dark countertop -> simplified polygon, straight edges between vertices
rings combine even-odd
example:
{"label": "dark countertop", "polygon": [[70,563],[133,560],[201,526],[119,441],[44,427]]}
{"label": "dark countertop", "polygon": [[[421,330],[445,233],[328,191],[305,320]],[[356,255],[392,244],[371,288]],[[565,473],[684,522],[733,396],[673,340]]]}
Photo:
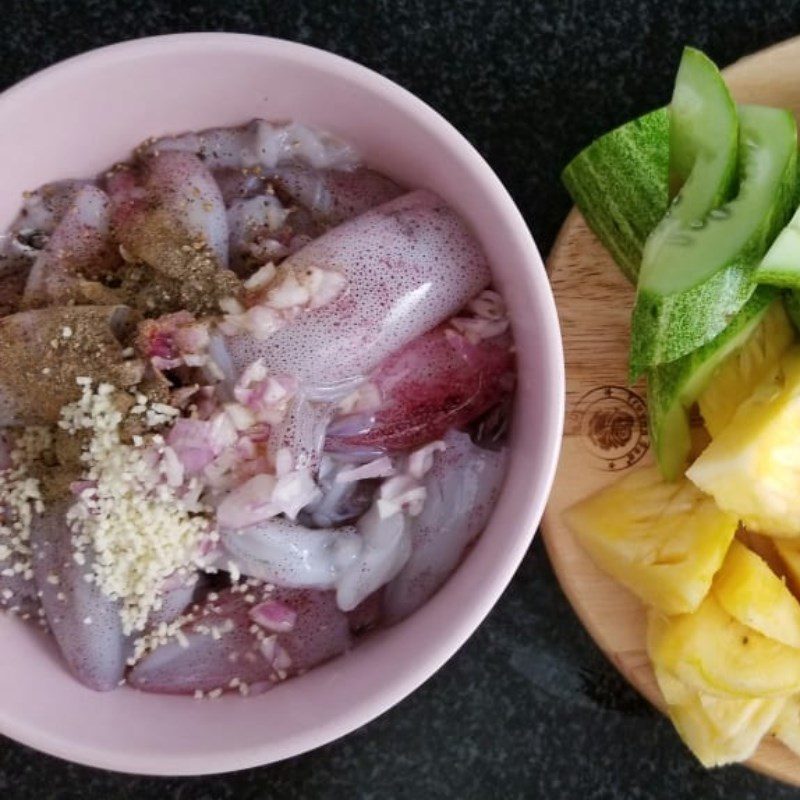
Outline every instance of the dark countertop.
{"label": "dark countertop", "polygon": [[[476,144],[514,195],[546,256],[570,203],[558,180],[559,170],[581,146],[606,129],[667,100],[681,46],[688,42],[704,49],[721,64],[800,32],[800,2],[783,0],[531,0],[383,0],[299,0],[5,0],[0,3],[4,40],[0,53],[0,89],[60,59],[102,44],[151,34],[195,30],[224,30],[267,34],[309,43],[357,60],[394,79],[438,109]],[[706,773],[694,763],[668,724],[626,685],[585,634],[557,585],[539,539],[495,611],[457,656],[409,699],[357,733],[310,754],[271,767],[211,778],[168,780],[119,776],[65,763],[0,738],[0,796],[9,800],[167,798],[190,800],[297,798],[529,798],[566,799],[723,798],[727,800],[800,797],[799,793],[737,767]]]}

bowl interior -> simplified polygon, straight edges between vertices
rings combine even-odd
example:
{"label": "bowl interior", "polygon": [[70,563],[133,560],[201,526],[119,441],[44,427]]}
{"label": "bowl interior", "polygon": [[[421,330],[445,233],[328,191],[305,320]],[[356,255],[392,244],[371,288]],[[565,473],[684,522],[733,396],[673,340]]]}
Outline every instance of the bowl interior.
{"label": "bowl interior", "polygon": [[335,56],[288,42],[228,34],[196,34],[141,40],[90,53],[40,73],[0,96],[0,171],[5,181],[0,199],[0,225],[9,222],[19,205],[21,192],[51,179],[88,176],[124,157],[146,136],[245,121],[250,118],[293,119],[324,127],[353,141],[368,161],[410,187],[427,187],[441,194],[469,220],[493,264],[498,285],[508,298],[518,349],[520,381],[510,476],[487,531],[447,585],[411,619],[370,639],[353,652],[257,698],[226,697],[213,702],[119,691],[102,695],[85,690],[66,673],[51,642],[23,624],[0,615],[0,731],[27,744],[72,760],[118,770],[156,774],[199,774],[242,768],[286,758],[343,735],[390,707],[438,669],[475,629],[507,584],[529,545],[549,490],[559,446],[563,408],[563,366],[556,317],[543,266],[523,220],[494,174],[462,137],[428,107],[385,79]]}

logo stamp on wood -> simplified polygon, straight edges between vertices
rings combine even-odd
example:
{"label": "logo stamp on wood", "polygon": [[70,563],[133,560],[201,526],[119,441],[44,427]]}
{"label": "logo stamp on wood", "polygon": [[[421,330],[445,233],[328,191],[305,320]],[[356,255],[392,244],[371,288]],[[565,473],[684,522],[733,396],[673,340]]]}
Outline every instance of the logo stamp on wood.
{"label": "logo stamp on wood", "polygon": [[620,386],[603,386],[594,388],[582,396],[578,402],[575,411],[579,426],[581,439],[588,452],[597,459],[601,468],[612,471],[624,470],[638,462],[649,449],[649,437],[646,404],[640,396],[628,388]]}

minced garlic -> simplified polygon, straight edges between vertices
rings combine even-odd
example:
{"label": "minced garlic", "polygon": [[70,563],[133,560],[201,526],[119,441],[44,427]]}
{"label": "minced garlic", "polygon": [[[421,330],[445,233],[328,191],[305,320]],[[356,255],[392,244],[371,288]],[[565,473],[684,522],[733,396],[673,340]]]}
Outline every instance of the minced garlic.
{"label": "minced garlic", "polygon": [[[40,514],[44,510],[39,481],[30,474],[31,467],[52,444],[52,440],[46,428],[30,427],[18,435],[9,454],[10,466],[0,472],[0,545],[1,574],[6,577],[20,575],[26,580],[32,579],[33,573],[31,562],[30,529],[34,514]],[[10,596],[3,595],[3,600],[11,600]]]}
{"label": "minced garlic", "polygon": [[[92,390],[90,379],[78,380],[83,390],[81,399],[63,408],[59,425],[71,435],[86,429],[91,434],[80,455],[85,467],[83,478],[88,484],[66,515],[73,534],[74,556],[77,563],[88,563],[95,582],[107,596],[121,601],[120,612],[125,634],[143,630],[152,611],[161,607],[164,581],[175,573],[189,572],[202,566],[200,545],[209,532],[208,510],[201,507],[201,513],[191,513],[181,501],[176,484],[184,486],[188,495],[197,495],[196,479],[175,481],[174,460],[165,455],[168,448],[162,436],[154,434],[130,444],[121,441],[120,429],[125,417],[113,386],[104,383]],[[137,396],[137,403],[130,410],[150,432],[172,421],[179,412],[171,407]]]}

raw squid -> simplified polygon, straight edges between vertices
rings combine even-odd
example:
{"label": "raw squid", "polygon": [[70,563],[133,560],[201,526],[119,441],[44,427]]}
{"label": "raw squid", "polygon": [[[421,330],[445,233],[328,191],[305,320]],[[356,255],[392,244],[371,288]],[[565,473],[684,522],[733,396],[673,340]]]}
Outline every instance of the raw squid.
{"label": "raw squid", "polygon": [[378,408],[344,415],[332,422],[327,432],[326,449],[330,451],[406,451],[441,437],[448,429],[463,426],[497,403],[514,388],[514,364],[510,336],[506,335],[473,343],[451,328],[444,326],[424,334],[387,358],[369,376],[369,384],[378,392],[379,402]]}
{"label": "raw squid", "polygon": [[[437,591],[485,525],[504,478],[507,413],[514,391],[513,345],[503,299],[490,285],[490,266],[469,227],[441,198],[426,190],[407,191],[387,177],[361,164],[353,148],[330,134],[295,123],[256,121],[149,141],[97,179],[54,182],[26,195],[23,209],[0,241],[0,607],[50,628],[75,678],[90,688],[107,691],[126,681],[137,690],[216,698],[226,691],[257,694],[346,651],[373,628],[404,618]],[[111,583],[122,596],[112,601],[100,588],[95,575],[108,567]],[[91,490],[89,501],[67,514],[75,497]]]}
{"label": "raw squid", "polygon": [[[346,290],[322,308],[299,313],[296,321],[262,341],[248,332],[230,337],[227,343],[234,369],[239,372],[261,357],[270,373],[292,374],[301,384],[295,403],[322,401],[315,411],[318,420],[329,420],[334,412],[334,402],[353,389],[367,372],[390,353],[450,316],[489,282],[489,270],[479,246],[458,216],[436,196],[424,190],[404,195],[329,231],[284,261],[280,269],[298,274],[312,268],[338,271],[346,280]],[[288,415],[286,423],[294,428],[274,431],[275,446],[288,446],[297,462],[317,463],[320,448],[309,449],[308,440],[300,441],[298,433],[309,429]]]}
{"label": "raw squid", "polygon": [[281,422],[272,427],[269,443],[272,453],[286,447],[292,455],[293,465],[297,468],[310,467],[316,469],[325,439],[326,429],[335,408],[334,404],[322,401],[310,400],[301,389],[289,402],[287,411]]}
{"label": "raw squid", "polygon": [[144,691],[178,693],[212,692],[238,688],[243,693],[263,691],[291,674],[304,671],[348,649],[351,643],[347,617],[338,610],[332,593],[268,589],[243,585],[220,593],[214,601],[210,598],[194,614],[195,618],[183,627],[184,643],[174,639],[157,647],[135,666],[128,679],[131,685]]}
{"label": "raw squid", "polygon": [[145,147],[143,152],[156,154],[168,151],[195,153],[211,170],[230,168],[271,170],[282,164],[304,164],[317,169],[347,169],[358,165],[357,155],[351,146],[325,132],[313,129],[298,123],[274,124],[258,118],[244,125],[232,128],[216,128],[158,139]]}
{"label": "raw squid", "polygon": [[285,228],[289,212],[274,195],[260,194],[255,196],[233,199],[227,209],[227,218],[230,235],[230,267],[238,273],[242,273],[249,265],[260,265],[286,255],[292,235],[291,229]]}
{"label": "raw squid", "polygon": [[92,182],[83,180],[65,180],[44,185],[35,191],[26,193],[22,209],[6,233],[0,235],[0,317],[19,310],[31,266],[45,247],[51,235],[79,190]]}
{"label": "raw squid", "polygon": [[226,267],[228,262],[228,231],[222,195],[210,172],[198,158],[188,153],[166,152],[147,158],[141,166],[141,184],[136,180],[138,176],[132,170],[121,170],[110,175],[108,181],[114,203],[114,222],[118,238],[127,251],[159,270],[176,277],[172,263],[175,258],[172,250],[199,243],[210,251],[219,267]]}
{"label": "raw squid", "polygon": [[362,635],[376,628],[381,624],[383,612],[382,605],[382,597],[383,592],[382,588],[368,597],[354,609],[346,613],[350,629],[354,636]]}
{"label": "raw squid", "polygon": [[[269,685],[271,674],[270,665],[261,654],[258,639],[250,627],[249,611],[254,603],[247,601],[242,593],[235,593],[228,589],[216,595],[211,595],[202,606],[193,610],[189,620],[182,627],[183,638],[173,638],[158,646],[133,667],[128,677],[128,683],[136,688],[152,692],[189,693],[227,689],[232,680],[244,682],[249,685],[263,682]],[[263,588],[252,592],[260,602],[264,597]]]}
{"label": "raw squid", "polygon": [[368,168],[316,170],[305,166],[289,165],[280,167],[270,172],[227,168],[216,170],[213,174],[219,186],[228,214],[232,268],[236,269],[245,252],[252,262],[259,265],[272,258],[278,260],[297,247],[298,237],[315,237],[327,228],[332,227],[403,194],[403,190],[394,181]]}
{"label": "raw squid", "polygon": [[374,479],[350,481],[348,482],[337,480],[337,476],[348,469],[352,468],[353,464],[337,463],[330,455],[323,455],[317,475],[317,482],[321,491],[320,498],[302,510],[299,521],[307,527],[314,528],[336,527],[353,522],[365,513],[371,505],[379,482]]}
{"label": "raw squid", "polygon": [[77,399],[81,395],[76,379],[90,374],[95,381],[110,383],[118,387],[132,386],[143,378],[143,364],[138,359],[125,359],[119,337],[123,336],[130,316],[126,307],[78,306],[64,306],[21,312],[0,319],[0,427],[56,423],[62,406]]}
{"label": "raw squid", "polygon": [[231,337],[228,344],[234,367],[240,372],[258,358],[263,358],[270,373],[294,374],[313,397],[318,392],[352,384],[392,352],[449,317],[490,282],[490,271],[479,245],[457,214],[434,194],[423,190],[412,192],[368,212],[327,232],[283,262],[282,269],[300,272],[312,267],[339,271],[346,278],[347,288],[336,300],[321,308],[301,314],[296,321],[262,342],[247,333]]}
{"label": "raw squid", "polygon": [[408,519],[404,513],[396,513],[386,518],[382,517],[378,509],[378,504],[374,504],[366,514],[360,519],[357,527],[361,536],[361,548],[356,560],[343,571],[337,584],[337,604],[344,611],[352,611],[370,595],[397,575],[409,558],[411,551],[411,541],[408,528]]}
{"label": "raw squid", "polygon": [[326,590],[335,588],[342,572],[355,562],[361,549],[361,541],[354,526],[312,530],[286,519],[274,517],[242,530],[222,533],[222,541],[225,551],[220,564],[224,568],[229,558],[241,573],[283,586],[295,588],[310,588]]}
{"label": "raw squid", "polygon": [[224,168],[212,171],[213,176],[218,185],[226,207],[229,207],[236,199],[248,199],[265,193],[266,183],[263,175],[250,170],[231,168]]}
{"label": "raw squid", "polygon": [[36,583],[30,578],[26,578],[24,574],[18,572],[12,575],[2,575],[3,570],[13,568],[13,562],[9,560],[0,560],[0,608],[20,616],[25,619],[30,618],[37,619],[40,615],[41,605],[37,595]]}
{"label": "raw squid", "polygon": [[87,180],[64,180],[45,184],[33,192],[26,192],[22,209],[10,227],[10,232],[15,233],[22,243],[36,250],[42,249],[48,238],[53,232],[81,189],[95,182]]}
{"label": "raw squid", "polygon": [[107,183],[112,202],[112,226],[126,259],[147,264],[163,286],[161,293],[169,299],[171,310],[216,311],[219,298],[237,293],[240,281],[228,269],[228,226],[225,208],[220,190],[209,171],[195,155],[181,152],[166,152],[146,158],[139,169],[119,169],[108,176]]}
{"label": "raw squid", "polygon": [[121,260],[119,254],[110,237],[110,205],[107,195],[95,186],[88,184],[77,189],[47,243],[32,265],[27,281],[22,303],[25,307],[34,308],[46,305],[63,305],[87,300],[81,286],[87,282],[97,281],[113,272]]}
{"label": "raw squid", "polygon": [[[333,593],[327,592],[276,590],[273,599],[292,610],[296,616],[296,622],[288,633],[278,634],[276,644],[289,656],[290,664],[285,670],[294,674],[305,671],[327,660],[348,650],[352,643],[347,616],[338,609]],[[280,651],[276,651],[273,661],[280,657]]]}
{"label": "raw squid", "polygon": [[311,530],[285,519],[273,518],[245,530],[224,533],[222,539],[227,556],[241,573],[284,586],[296,588],[335,589],[338,605],[344,611],[351,611],[370,595],[397,574],[409,557],[411,545],[406,516],[400,512],[384,518],[375,503],[359,520],[355,526]]}
{"label": "raw squid", "polygon": [[364,167],[359,167],[353,170],[317,170],[299,166],[285,166],[277,169],[269,175],[269,180],[279,193],[308,210],[315,219],[328,226],[334,226],[398,197],[403,193],[403,189],[386,176]]}
{"label": "raw squid", "polygon": [[61,501],[48,506],[42,515],[35,517],[31,532],[35,581],[49,626],[73,675],[83,684],[98,691],[107,691],[115,689],[124,676],[126,661],[131,651],[131,643],[123,635],[118,603],[109,599],[96,585],[85,580],[90,568],[77,564],[73,556],[72,535],[64,518],[69,502]]}
{"label": "raw squid", "polygon": [[162,604],[160,608],[151,612],[148,623],[151,628],[162,623],[169,624],[179,617],[191,604],[198,592],[202,590],[203,582],[203,577],[201,573],[196,573],[186,577],[175,575],[167,580],[161,596]]}
{"label": "raw squid", "polygon": [[412,553],[404,567],[384,591],[384,606],[388,619],[393,621],[407,616],[427,601],[454,570],[468,545],[485,527],[501,487],[507,463],[507,450],[495,451],[485,450],[473,444],[468,434],[453,430],[443,438],[447,449],[435,455],[433,467],[425,478],[426,500],[422,512],[411,524]]}

